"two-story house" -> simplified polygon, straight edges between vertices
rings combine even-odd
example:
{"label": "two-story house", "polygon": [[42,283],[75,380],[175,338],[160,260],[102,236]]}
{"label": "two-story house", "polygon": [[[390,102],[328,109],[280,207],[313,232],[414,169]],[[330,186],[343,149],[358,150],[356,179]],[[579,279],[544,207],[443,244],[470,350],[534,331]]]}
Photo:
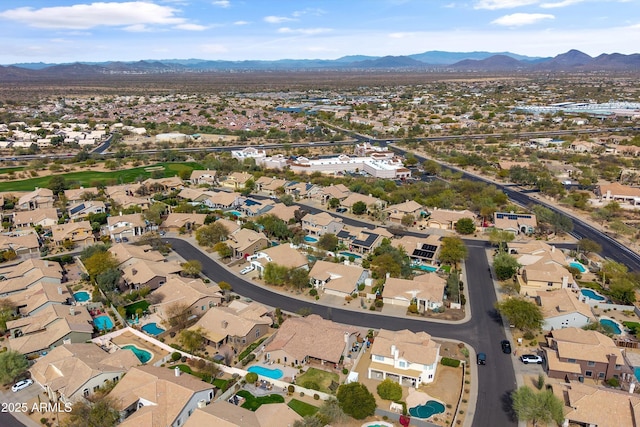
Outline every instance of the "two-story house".
{"label": "two-story house", "polygon": [[322,212],[315,214],[307,214],[302,219],[302,229],[308,234],[314,236],[321,236],[325,234],[332,234],[337,235],[339,231],[343,229],[344,226],[342,218],[335,217],[326,212]]}
{"label": "two-story house", "polygon": [[309,273],[310,283],[313,287],[322,290],[328,294],[343,297],[350,295],[357,291],[359,285],[364,283],[368,275],[368,271],[359,266],[342,264],[319,260],[314,265]]}

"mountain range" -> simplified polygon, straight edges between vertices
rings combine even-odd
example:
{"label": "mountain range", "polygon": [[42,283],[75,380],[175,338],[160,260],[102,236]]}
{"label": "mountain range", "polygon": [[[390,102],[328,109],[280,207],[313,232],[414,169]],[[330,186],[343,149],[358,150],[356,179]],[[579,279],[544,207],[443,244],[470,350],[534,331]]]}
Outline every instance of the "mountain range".
{"label": "mountain range", "polygon": [[640,70],[640,54],[602,54],[594,58],[576,49],[553,57],[532,57],[506,52],[456,52],[432,51],[404,56],[387,56],[381,57],[358,55],[347,56],[333,60],[287,59],[272,61],[249,60],[238,61],[188,59],[144,60],[133,62],[81,62],[62,64],[38,63],[26,63],[0,66],[0,81],[23,80],[103,75],[214,72],[238,70],[247,71],[260,71],[333,70],[337,71],[354,70],[381,70],[475,72],[485,71],[494,72],[546,72],[633,71]]}

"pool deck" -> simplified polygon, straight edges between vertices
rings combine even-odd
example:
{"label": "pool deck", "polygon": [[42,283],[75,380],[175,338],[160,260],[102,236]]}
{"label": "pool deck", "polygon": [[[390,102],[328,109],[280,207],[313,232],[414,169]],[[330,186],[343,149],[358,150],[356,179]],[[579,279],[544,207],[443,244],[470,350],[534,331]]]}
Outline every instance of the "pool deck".
{"label": "pool deck", "polygon": [[125,332],[122,334],[112,339],[111,341],[118,346],[121,347],[128,344],[134,345],[140,349],[149,351],[153,355],[152,359],[146,363],[150,365],[168,355],[168,352],[147,341],[144,340],[129,332]]}
{"label": "pool deck", "polygon": [[431,400],[444,404],[444,403],[437,399],[424,392],[419,391],[412,387],[410,387],[408,392],[409,394],[405,400],[407,409],[426,404],[427,402]]}
{"label": "pool deck", "polygon": [[[244,368],[247,369],[253,366],[260,366],[266,369],[274,370],[279,368],[283,373],[283,377],[279,379],[281,381],[290,382],[293,377],[300,374],[298,369],[293,368],[289,366],[285,366],[281,364],[273,363],[274,364],[264,363],[256,363]],[[264,378],[269,379],[268,377],[262,376]]]}

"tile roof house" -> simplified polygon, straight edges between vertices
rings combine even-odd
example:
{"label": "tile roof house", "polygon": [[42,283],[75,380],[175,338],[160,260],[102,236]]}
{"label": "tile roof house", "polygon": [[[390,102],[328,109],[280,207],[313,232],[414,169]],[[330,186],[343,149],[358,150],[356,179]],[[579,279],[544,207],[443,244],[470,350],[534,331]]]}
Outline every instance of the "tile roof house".
{"label": "tile roof house", "polygon": [[153,178],[149,178],[142,182],[142,185],[147,188],[148,191],[152,193],[163,192],[169,192],[177,190],[184,188],[184,183],[181,178],[175,176],[169,177],[155,179]]}
{"label": "tile roof house", "polygon": [[605,381],[614,377],[623,382],[628,375],[634,376],[633,369],[626,360],[624,350],[616,345],[612,339],[596,331],[585,330],[573,327],[551,330],[547,338],[547,347],[543,348],[546,358],[546,366],[549,377],[568,380],[577,380],[581,377]]}
{"label": "tile roof house", "polygon": [[69,204],[76,204],[87,200],[87,197],[92,198],[99,194],[99,190],[95,187],[83,188],[85,187],[81,187],[77,189],[68,189],[64,191],[65,198]]}
{"label": "tile roof house", "polygon": [[251,174],[244,172],[231,172],[225,179],[221,180],[219,185],[224,188],[229,188],[233,190],[244,190],[245,186],[248,181],[253,180],[253,176]]}
{"label": "tile roof house", "polygon": [[410,215],[414,217],[414,219],[419,219],[424,213],[426,216],[426,209],[421,205],[413,200],[409,200],[399,204],[392,205],[386,208],[384,212],[388,214],[388,219],[390,222],[400,224],[402,219],[405,215]]}
{"label": "tile roof house", "polygon": [[542,241],[536,240],[524,243],[512,242],[508,242],[509,253],[514,254],[520,265],[525,266],[531,265],[540,262],[553,262],[562,266],[567,266],[567,258],[563,251]]}
{"label": "tile roof house", "polygon": [[538,292],[537,299],[538,304],[541,308],[544,320],[542,330],[552,330],[570,327],[581,328],[590,324],[596,320],[589,305],[580,301],[575,293],[569,289],[560,289],[548,292]]}
{"label": "tile roof house", "polygon": [[183,268],[176,262],[154,262],[143,259],[139,259],[122,269],[122,282],[121,287],[124,289],[139,289],[143,287],[148,287],[153,291],[165,283],[171,275],[180,272]]}
{"label": "tile roof house", "polygon": [[62,285],[45,281],[41,279],[27,289],[9,296],[8,299],[15,304],[20,314],[24,316],[33,315],[51,305],[65,304],[72,300],[72,296],[67,287]]}
{"label": "tile roof house", "polygon": [[217,171],[213,170],[214,171],[208,170],[193,170],[190,176],[190,182],[195,185],[207,185],[212,186],[217,184]]}
{"label": "tile roof house", "polygon": [[196,377],[166,368],[151,366],[132,367],[108,395],[114,400],[116,407],[120,412],[122,421],[119,425],[123,427],[138,427],[142,426],[161,427],[179,427],[184,425],[189,417],[198,407],[200,402],[208,403],[213,399],[214,393],[213,386]]}
{"label": "tile roof house", "polygon": [[337,233],[337,235],[339,242],[349,247],[349,251],[361,254],[366,254],[371,252],[380,245],[385,238],[390,240],[394,236],[385,228],[378,227],[374,229],[360,228],[360,229],[352,227],[348,229],[343,229]]}
{"label": "tile roof house", "polygon": [[430,228],[449,230],[455,229],[455,225],[460,219],[467,218],[471,219],[475,221],[476,215],[472,212],[468,210],[464,210],[460,211],[445,209],[434,208],[429,210],[429,214],[426,220],[426,226]]}
{"label": "tile roof house", "polygon": [[306,182],[290,182],[284,187],[285,191],[285,194],[289,194],[293,196],[297,199],[308,198],[315,191],[316,185]]}
{"label": "tile roof house", "polygon": [[268,316],[269,310],[262,305],[255,302],[245,304],[235,300],[227,307],[214,307],[209,310],[189,329],[194,330],[202,329],[208,345],[219,348],[227,343],[237,350],[245,347],[267,334],[272,323],[272,319]]}
{"label": "tile roof house", "polygon": [[431,265],[436,263],[441,245],[441,236],[435,235],[430,235],[426,237],[420,237],[405,235],[398,239],[392,239],[391,242],[392,246],[398,248],[402,247],[406,253],[414,263]]}
{"label": "tile roof house", "polygon": [[444,294],[446,284],[446,280],[434,273],[428,273],[416,277],[412,280],[396,278],[387,278],[384,285],[383,298],[384,303],[398,306],[407,307],[412,303],[416,304],[419,313],[423,313],[428,310],[433,310],[438,309],[443,306]]}
{"label": "tile roof house", "polygon": [[7,322],[7,329],[9,334],[8,347],[25,355],[36,354],[50,350],[65,343],[84,343],[92,338],[93,328],[92,319],[85,306],[72,306],[58,304],[47,307],[38,313]]}
{"label": "tile roof house", "polygon": [[351,211],[355,203],[359,202],[363,202],[367,207],[367,213],[375,207],[380,209],[384,209],[386,205],[386,202],[373,196],[356,193],[351,193],[348,197],[341,201],[341,206],[348,208]]}
{"label": "tile roof house", "polygon": [[287,223],[295,219],[295,212],[300,210],[300,206],[296,205],[287,206],[282,203],[274,203],[269,209],[266,214],[273,215]]}
{"label": "tile roof house", "polygon": [[323,290],[327,294],[343,297],[350,295],[357,290],[359,285],[363,283],[368,276],[368,271],[359,266],[349,265],[318,260],[314,265],[309,273],[310,282],[313,287]]}
{"label": "tile roof house", "polygon": [[67,211],[69,215],[71,221],[75,221],[86,218],[89,214],[97,214],[106,213],[106,204],[102,201],[97,200],[93,201],[85,201],[76,203],[68,206]]}
{"label": "tile roof house", "polygon": [[149,245],[140,245],[142,246],[118,243],[111,246],[108,250],[114,257],[118,263],[118,267],[122,269],[130,265],[134,264],[139,260],[144,260],[154,262],[163,262],[165,259],[161,253],[155,250]]}
{"label": "tile roof house", "polygon": [[198,427],[205,426],[228,427],[270,427],[293,426],[296,421],[301,421],[304,419],[287,405],[283,403],[277,403],[265,405],[261,405],[255,412],[241,407],[225,401],[217,401],[203,408],[198,408],[187,421],[184,427]]}
{"label": "tile roof house", "polygon": [[177,194],[177,198],[182,200],[186,200],[194,202],[203,202],[214,192],[206,191],[200,188],[184,188]]}
{"label": "tile roof house", "polygon": [[62,281],[63,274],[63,270],[59,263],[47,260],[33,259],[29,259],[22,262],[17,265],[7,266],[0,268],[0,297],[4,297],[21,292],[39,283],[44,282],[60,285]]}
{"label": "tile roof house", "polygon": [[248,257],[263,249],[269,247],[269,241],[265,235],[261,232],[257,232],[253,230],[242,228],[231,234],[226,242],[233,250],[234,254],[233,255],[237,258]]}
{"label": "tile roof house", "polygon": [[640,188],[632,187],[615,182],[615,183],[597,185],[594,191],[599,200],[607,202],[610,201],[618,201],[623,203],[627,203],[632,205],[636,205],[640,203]]}
{"label": "tile roof house", "polygon": [[341,201],[347,198],[352,192],[343,184],[338,184],[336,185],[331,185],[327,187],[322,187],[318,186],[311,190],[308,195],[311,198],[318,200],[323,204],[326,204],[331,198],[335,198]]}
{"label": "tile roof house", "polygon": [[28,193],[20,197],[15,207],[16,210],[32,210],[40,208],[53,208],[55,200],[52,190],[44,188],[37,188],[32,192]]}
{"label": "tile roof house", "polygon": [[91,396],[109,381],[118,382],[128,370],[140,363],[138,359],[132,351],[122,350],[111,353],[105,351],[93,343],[75,343],[73,344],[64,344],[55,348],[46,355],[37,359],[34,365],[30,368],[31,378],[41,386],[52,402],[60,401],[64,403],[71,403]]}
{"label": "tile roof house", "polygon": [[16,236],[10,235],[0,235],[0,251],[13,250],[18,257],[24,258],[39,257],[40,255],[40,243],[37,235],[35,231],[30,233]]}
{"label": "tile roof house", "polygon": [[270,211],[275,204],[275,201],[270,199],[262,200],[257,200],[248,198],[244,200],[242,205],[238,207],[238,210],[244,213],[249,217],[253,217],[261,215],[266,214]]}
{"label": "tile roof house", "polygon": [[215,222],[224,226],[228,233],[228,235],[232,234],[238,231],[241,227],[242,226],[237,223],[239,222],[234,221],[224,218],[220,218],[215,221]]}
{"label": "tile roof house", "polygon": [[27,229],[38,225],[44,228],[48,229],[57,224],[59,219],[58,213],[56,208],[50,207],[52,208],[41,208],[25,211],[15,211],[13,214],[13,223],[16,228],[21,229]]}
{"label": "tile roof house", "polygon": [[521,233],[526,234],[533,234],[537,226],[537,220],[535,214],[519,214],[511,212],[508,213],[504,212],[494,212],[494,224],[495,228],[505,231],[509,231],[517,235]]}
{"label": "tile roof house", "polygon": [[264,193],[268,195],[275,195],[279,187],[283,189],[287,182],[286,180],[274,177],[262,176],[255,181],[256,187],[255,186],[256,191]]}
{"label": "tile roof house", "polygon": [[169,231],[178,232],[182,228],[188,231],[193,230],[202,225],[203,225],[207,215],[206,214],[188,213],[170,213],[161,225],[161,228]]}
{"label": "tile roof house", "polygon": [[213,307],[220,305],[224,299],[220,289],[217,285],[208,286],[200,279],[183,278],[176,275],[171,275],[166,282],[153,293],[155,299],[153,304],[149,306],[149,311],[156,314],[163,320],[169,320],[165,310],[174,304],[184,304],[188,309],[190,313],[199,316],[203,315],[206,311]]}
{"label": "tile roof house", "polygon": [[557,289],[572,288],[578,288],[571,273],[564,267],[551,260],[543,259],[534,263],[521,268],[520,272],[517,276],[520,286],[520,294],[535,297],[540,292]]}
{"label": "tile roof house", "polygon": [[265,359],[286,365],[292,364],[297,365],[305,364],[314,361],[322,364],[329,363],[336,365],[340,364],[341,358],[349,356],[352,347],[359,339],[364,337],[362,329],[353,326],[340,324],[325,319],[313,314],[305,317],[293,317],[286,320],[277,331],[274,337],[264,349]]}
{"label": "tile roof house", "polygon": [[117,238],[121,239],[124,237],[132,239],[143,234],[147,228],[147,224],[140,213],[134,213],[132,214],[108,216],[107,223],[102,232],[105,235],[109,235],[113,241]]}
{"label": "tile roof house", "polygon": [[63,224],[59,224],[52,227],[52,239],[57,246],[62,246],[67,241],[71,242],[81,247],[90,245],[94,243],[95,239],[91,225],[88,221],[75,222],[71,222]]}
{"label": "tile roof house", "polygon": [[241,206],[244,202],[245,198],[239,193],[234,192],[218,191],[212,191],[206,193],[208,196],[203,202],[204,205],[210,208],[215,209],[229,209]]}
{"label": "tile roof house", "polygon": [[328,213],[323,211],[316,214],[308,214],[303,217],[301,222],[303,230],[308,234],[315,236],[321,236],[325,234],[332,234],[337,235],[339,231],[343,229],[344,226],[342,218],[335,217]]}
{"label": "tile roof house", "polygon": [[248,259],[262,275],[267,264],[272,263],[292,269],[297,269],[299,268],[308,269],[309,260],[291,244],[282,244],[261,250],[248,258]]}
{"label": "tile roof house", "polygon": [[433,382],[435,378],[438,363],[440,359],[440,344],[434,342],[429,334],[422,332],[415,333],[408,330],[393,331],[381,329],[375,339],[371,347],[371,362],[368,369],[368,378],[381,380],[390,379],[400,384],[415,387]]}

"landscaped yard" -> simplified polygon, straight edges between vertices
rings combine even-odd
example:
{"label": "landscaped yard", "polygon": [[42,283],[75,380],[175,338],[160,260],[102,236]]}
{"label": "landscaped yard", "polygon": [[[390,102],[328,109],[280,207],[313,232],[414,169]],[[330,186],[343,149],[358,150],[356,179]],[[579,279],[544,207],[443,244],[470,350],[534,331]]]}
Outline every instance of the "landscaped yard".
{"label": "landscaped yard", "polygon": [[268,396],[256,397],[249,392],[245,390],[239,390],[236,394],[241,397],[245,398],[245,403],[241,406],[244,408],[253,411],[257,410],[260,406],[264,404],[279,403],[284,403],[284,397],[280,395],[276,394],[266,395]]}
{"label": "landscaped yard", "polygon": [[[211,383],[211,377],[209,374],[193,371],[188,365],[180,364],[181,365],[170,366],[169,369],[173,369],[177,366],[180,370],[180,371],[197,377],[201,379],[206,382]],[[219,389],[226,390],[228,381],[220,378],[213,379],[213,385]]]}
{"label": "landscaped yard", "polygon": [[127,319],[131,319],[135,315],[138,308],[142,309],[142,313],[143,312],[148,308],[150,304],[146,300],[142,300],[126,306],[125,305],[126,315]]}
{"label": "landscaped yard", "polygon": [[312,405],[295,399],[291,399],[291,401],[287,405],[292,409],[298,414],[303,417],[312,416],[318,411],[318,407]]}
{"label": "landscaped yard", "polygon": [[328,387],[334,382],[339,383],[339,376],[337,373],[333,373],[314,368],[310,368],[304,373],[296,378],[296,384],[306,388],[318,390],[326,393],[335,394],[335,390],[332,390]]}

